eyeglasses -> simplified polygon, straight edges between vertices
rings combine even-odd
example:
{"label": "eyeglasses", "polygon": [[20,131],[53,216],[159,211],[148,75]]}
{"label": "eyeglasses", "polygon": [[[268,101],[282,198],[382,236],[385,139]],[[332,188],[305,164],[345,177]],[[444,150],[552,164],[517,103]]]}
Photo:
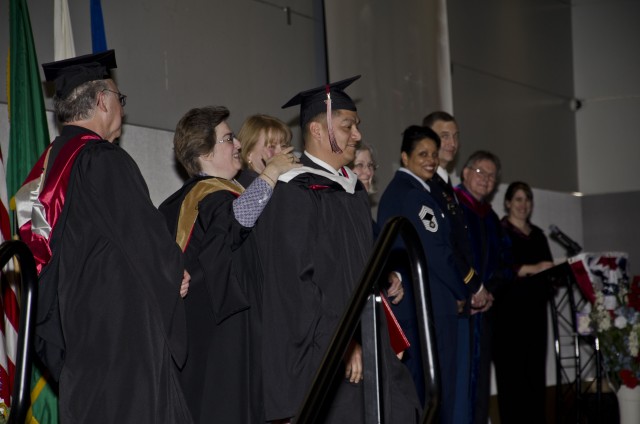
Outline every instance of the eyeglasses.
{"label": "eyeglasses", "polygon": [[116,94],[118,96],[118,100],[120,103],[123,108],[126,104],[126,100],[127,96],[119,92],[114,91],[109,89],[103,89],[102,92],[106,91],[109,92]]}
{"label": "eyeglasses", "polygon": [[218,140],[217,139],[217,143],[225,143],[234,144],[234,142],[236,139],[236,135],[233,133],[229,133],[222,137],[222,139]]}
{"label": "eyeglasses", "polygon": [[365,169],[363,168],[367,168],[371,171],[373,171],[377,170],[378,166],[376,163],[358,163],[354,164],[354,169],[361,170]]}
{"label": "eyeglasses", "polygon": [[487,173],[487,172],[479,168],[474,168],[468,167],[468,169],[472,170],[475,174],[488,181],[496,182],[496,176],[497,178],[496,174],[491,173]]}

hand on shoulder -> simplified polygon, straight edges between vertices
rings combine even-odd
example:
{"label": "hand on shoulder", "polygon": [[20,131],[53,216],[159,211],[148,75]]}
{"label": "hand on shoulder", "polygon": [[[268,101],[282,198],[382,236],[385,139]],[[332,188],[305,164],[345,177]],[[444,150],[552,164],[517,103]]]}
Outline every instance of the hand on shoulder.
{"label": "hand on shoulder", "polygon": [[265,168],[260,175],[272,187],[274,187],[279,176],[287,172],[292,169],[302,167],[298,159],[293,152],[293,147],[288,147],[278,154],[269,159]]}

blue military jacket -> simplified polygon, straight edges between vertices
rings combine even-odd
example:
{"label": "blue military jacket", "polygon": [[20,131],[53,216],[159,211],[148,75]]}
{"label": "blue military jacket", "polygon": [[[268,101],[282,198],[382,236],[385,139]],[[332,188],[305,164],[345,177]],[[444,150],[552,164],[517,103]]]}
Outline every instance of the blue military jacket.
{"label": "blue military jacket", "polygon": [[433,308],[435,315],[457,315],[456,300],[465,300],[468,295],[463,280],[456,266],[451,240],[451,222],[443,212],[434,198],[422,183],[413,175],[403,170],[398,170],[381,198],[378,210],[378,222],[382,225],[393,216],[404,216],[412,222],[418,233],[427,259],[430,290],[432,299]]}

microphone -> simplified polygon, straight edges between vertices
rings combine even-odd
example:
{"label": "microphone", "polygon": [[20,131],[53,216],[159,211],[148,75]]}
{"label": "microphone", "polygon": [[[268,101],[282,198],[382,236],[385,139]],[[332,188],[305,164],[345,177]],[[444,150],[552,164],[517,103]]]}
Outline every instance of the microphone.
{"label": "microphone", "polygon": [[557,242],[564,247],[567,252],[568,256],[573,256],[579,253],[583,249],[580,245],[568,236],[561,231],[557,226],[553,224],[549,226],[550,235],[549,233],[550,238]]}

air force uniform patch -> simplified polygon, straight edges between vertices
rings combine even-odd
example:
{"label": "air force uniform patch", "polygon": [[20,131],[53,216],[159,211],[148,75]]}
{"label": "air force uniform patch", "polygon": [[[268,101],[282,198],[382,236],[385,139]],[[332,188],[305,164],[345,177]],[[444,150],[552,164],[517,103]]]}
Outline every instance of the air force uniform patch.
{"label": "air force uniform patch", "polygon": [[438,229],[438,223],[434,211],[430,208],[426,206],[422,206],[422,208],[418,214],[426,230],[432,232],[436,232]]}

